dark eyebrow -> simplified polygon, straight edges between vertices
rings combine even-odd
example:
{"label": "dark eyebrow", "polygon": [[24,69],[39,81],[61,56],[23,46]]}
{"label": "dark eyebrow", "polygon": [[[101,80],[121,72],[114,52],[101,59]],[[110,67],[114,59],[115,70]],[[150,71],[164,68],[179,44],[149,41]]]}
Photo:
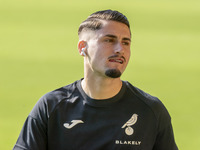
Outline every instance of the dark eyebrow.
{"label": "dark eyebrow", "polygon": [[117,40],[117,36],[109,34],[108,34],[103,37],[107,37],[116,38]]}
{"label": "dark eyebrow", "polygon": [[[112,38],[117,39],[117,36],[110,34],[108,34],[103,37],[108,37]],[[126,37],[121,40],[123,40],[130,41],[131,43],[131,39],[130,38],[126,38]]]}
{"label": "dark eyebrow", "polygon": [[129,38],[123,38],[123,40],[130,41],[131,43],[131,39]]}

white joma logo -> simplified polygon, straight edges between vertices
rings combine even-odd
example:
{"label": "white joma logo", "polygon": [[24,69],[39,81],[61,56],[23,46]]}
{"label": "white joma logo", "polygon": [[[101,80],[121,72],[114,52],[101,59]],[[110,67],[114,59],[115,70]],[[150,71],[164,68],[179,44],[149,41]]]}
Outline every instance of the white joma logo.
{"label": "white joma logo", "polygon": [[71,124],[67,123],[65,123],[63,124],[65,128],[70,129],[76,125],[80,123],[85,123],[81,120],[74,120],[70,121],[73,122]]}

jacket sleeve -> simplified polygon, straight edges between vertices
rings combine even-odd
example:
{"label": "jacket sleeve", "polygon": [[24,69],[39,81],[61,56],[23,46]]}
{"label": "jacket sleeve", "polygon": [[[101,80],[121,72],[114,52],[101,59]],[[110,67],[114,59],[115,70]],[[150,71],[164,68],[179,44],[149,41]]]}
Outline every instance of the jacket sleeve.
{"label": "jacket sleeve", "polygon": [[34,107],[33,109],[27,118],[24,124],[17,141],[13,149],[14,150],[46,150],[47,148],[47,126],[48,118],[46,106],[44,98],[41,98]]}
{"label": "jacket sleeve", "polygon": [[14,150],[44,150],[48,149],[46,147],[47,144],[46,140],[47,140],[45,131],[44,131],[42,126],[40,122],[30,116],[29,115],[25,122],[20,134],[16,143],[13,149]]}
{"label": "jacket sleeve", "polygon": [[178,148],[175,142],[174,137],[173,131],[171,123],[170,124],[165,127],[165,128],[158,132],[156,139],[156,140],[153,150],[178,150]]}
{"label": "jacket sleeve", "polygon": [[153,107],[155,111],[155,115],[157,116],[157,130],[156,139],[153,150],[178,150],[177,146],[175,142],[174,136],[173,129],[171,121],[171,117],[168,111],[162,102],[158,99],[157,98],[156,103],[153,104]]}

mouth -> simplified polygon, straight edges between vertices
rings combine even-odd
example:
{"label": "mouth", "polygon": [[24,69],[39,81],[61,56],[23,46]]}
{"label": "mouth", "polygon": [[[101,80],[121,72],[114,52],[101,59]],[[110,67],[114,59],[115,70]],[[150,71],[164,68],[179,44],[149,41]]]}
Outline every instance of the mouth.
{"label": "mouth", "polygon": [[122,64],[125,62],[125,58],[123,56],[119,57],[120,56],[112,56],[108,58],[109,62],[112,62]]}
{"label": "mouth", "polygon": [[123,64],[124,60],[122,59],[109,59],[109,62],[113,62]]}

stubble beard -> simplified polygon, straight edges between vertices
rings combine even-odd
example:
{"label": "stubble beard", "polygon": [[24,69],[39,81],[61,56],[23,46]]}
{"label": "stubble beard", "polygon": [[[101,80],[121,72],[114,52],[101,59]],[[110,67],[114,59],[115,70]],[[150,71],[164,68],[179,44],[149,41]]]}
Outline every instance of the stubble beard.
{"label": "stubble beard", "polygon": [[120,70],[116,69],[109,69],[105,71],[105,75],[111,78],[119,78],[120,77],[122,73],[121,74]]}

